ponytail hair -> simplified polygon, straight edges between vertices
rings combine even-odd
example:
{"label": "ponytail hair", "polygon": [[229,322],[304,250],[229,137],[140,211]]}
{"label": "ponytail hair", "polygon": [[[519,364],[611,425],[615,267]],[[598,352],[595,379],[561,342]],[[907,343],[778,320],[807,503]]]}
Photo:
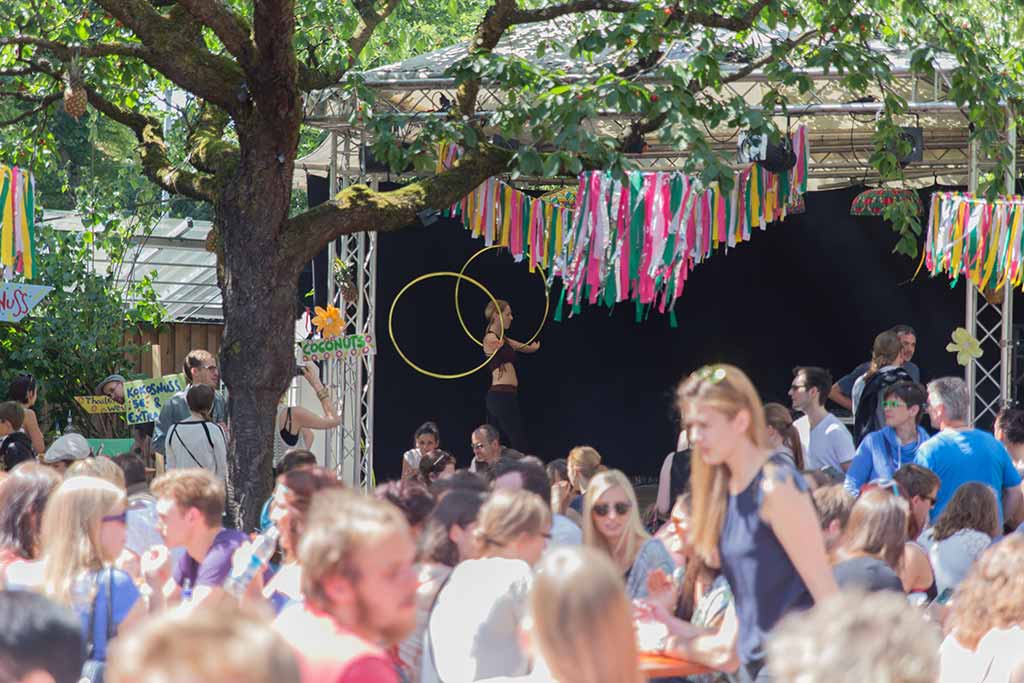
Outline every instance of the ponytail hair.
{"label": "ponytail hair", "polygon": [[798,470],[804,470],[804,460],[799,433],[794,424],[792,416],[788,408],[778,403],[769,403],[764,406],[766,423],[780,434],[786,447],[792,452],[795,465]]}

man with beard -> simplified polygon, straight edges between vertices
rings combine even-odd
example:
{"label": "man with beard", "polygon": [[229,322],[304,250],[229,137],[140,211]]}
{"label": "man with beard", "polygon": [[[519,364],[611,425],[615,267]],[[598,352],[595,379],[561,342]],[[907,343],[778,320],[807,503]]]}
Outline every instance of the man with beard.
{"label": "man with beard", "polygon": [[399,679],[395,663],[385,650],[400,641],[415,628],[417,577],[413,567],[415,549],[409,527],[400,511],[390,504],[346,491],[322,491],[314,499],[299,550],[299,558],[305,602],[286,608],[274,623],[274,628],[299,654],[303,683],[398,683]]}

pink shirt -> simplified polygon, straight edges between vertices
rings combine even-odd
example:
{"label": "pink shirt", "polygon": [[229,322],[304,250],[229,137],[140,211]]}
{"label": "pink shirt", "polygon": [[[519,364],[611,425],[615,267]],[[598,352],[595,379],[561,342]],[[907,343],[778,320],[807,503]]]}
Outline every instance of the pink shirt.
{"label": "pink shirt", "polygon": [[395,665],[384,650],[338,625],[333,618],[309,605],[302,603],[289,606],[274,620],[273,627],[299,655],[302,683],[399,683]]}

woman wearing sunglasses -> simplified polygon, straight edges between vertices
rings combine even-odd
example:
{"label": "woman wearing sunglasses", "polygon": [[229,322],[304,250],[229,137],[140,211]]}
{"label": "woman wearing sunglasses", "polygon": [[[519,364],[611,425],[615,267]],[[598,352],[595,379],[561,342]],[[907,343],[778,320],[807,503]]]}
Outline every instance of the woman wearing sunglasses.
{"label": "woman wearing sunglasses", "polygon": [[140,599],[140,592],[128,574],[112,566],[122,550],[126,539],[126,498],[124,490],[107,481],[94,477],[83,476],[66,479],[51,496],[43,513],[41,526],[42,552],[37,585],[17,586],[13,580],[8,587],[32,587],[58,603],[73,608],[80,618],[90,661],[105,662],[109,638],[132,627],[142,619],[146,611],[146,601]]}
{"label": "woman wearing sunglasses", "polygon": [[764,683],[770,680],[764,667],[766,636],[790,610],[805,608],[836,593],[838,589],[827,560],[823,538],[805,481],[787,460],[773,455],[767,445],[765,415],[759,395],[745,374],[731,365],[703,367],[681,383],[678,396],[694,450],[691,479],[693,502],[692,537],[695,554],[712,567],[720,567],[733,592],[734,602],[724,620],[736,619],[739,625],[731,642],[723,643],[718,633],[695,627],[673,630],[667,645],[668,651],[688,659],[717,659],[726,668],[738,654],[740,681]]}
{"label": "woman wearing sunglasses", "polygon": [[920,424],[927,401],[927,393],[921,385],[910,382],[899,382],[886,389],[881,405],[885,418],[885,425],[882,429],[869,433],[860,443],[845,479],[845,486],[852,495],[858,496],[862,487],[869,482],[881,479],[890,479],[904,464],[913,463],[919,446],[930,437]]}
{"label": "woman wearing sunglasses", "polygon": [[660,540],[652,537],[647,533],[640,518],[636,496],[632,486],[624,474],[617,470],[609,470],[597,474],[589,483],[584,501],[583,522],[584,543],[608,554],[621,572],[625,579],[627,596],[631,599],[647,597],[648,591],[648,574],[660,567],[669,577],[674,573],[674,563],[668,551]]}

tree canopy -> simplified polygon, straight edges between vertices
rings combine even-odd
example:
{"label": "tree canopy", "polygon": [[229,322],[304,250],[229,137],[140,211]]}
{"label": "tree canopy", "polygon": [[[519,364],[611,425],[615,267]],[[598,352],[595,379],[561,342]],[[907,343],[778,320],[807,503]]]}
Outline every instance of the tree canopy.
{"label": "tree canopy", "polygon": [[[574,175],[584,168],[628,169],[637,141],[651,135],[688,153],[687,168],[706,182],[730,183],[729,160],[709,143],[712,130],[723,127],[778,136],[777,122],[764,111],[784,106],[810,87],[805,68],[832,72],[848,92],[876,91],[886,106],[877,120],[873,164],[887,176],[898,176],[898,122],[907,102],[892,87],[892,72],[879,47],[909,48],[914,69],[928,75],[939,50],[957,58],[947,97],[959,104],[984,154],[994,162],[986,189],[994,193],[1012,156],[1003,138],[1007,110],[1018,112],[1024,68],[1020,53],[1020,16],[1016,7],[983,7],[952,0],[701,0],[683,3],[626,0],[12,0],[0,6],[0,124],[8,127],[3,161],[26,164],[58,159],[51,134],[58,106],[78,115],[82,106],[132,132],[138,169],[160,190],[211,207],[226,325],[222,365],[231,396],[234,452],[231,481],[245,488],[244,514],[253,518],[267,489],[273,410],[291,375],[292,325],[299,271],[333,238],[360,230],[396,230],[415,222],[418,212],[449,206],[488,177],[499,174]],[[459,143],[466,151],[455,166],[438,174],[426,173],[397,190],[377,192],[358,184],[312,210],[296,211],[290,189],[295,160],[303,141],[304,105],[313,93],[330,87],[362,103],[351,108],[351,122],[368,128],[377,152],[396,168],[432,166],[437,142]],[[411,120],[377,107],[359,71],[414,51],[440,46],[472,31],[469,53],[450,70],[458,88],[447,112]],[[585,74],[572,78],[531,58],[494,54],[499,39],[520,26],[552,20],[572,21],[571,56],[589,66]],[[755,72],[763,74],[763,96],[757,104],[729,94],[726,86]],[[610,109],[631,123],[619,132],[589,124]],[[505,103],[485,110],[478,105],[483,86],[505,91]],[[492,135],[529,137],[530,143],[513,150],[492,144]],[[912,217],[895,216],[916,248]],[[664,60],[670,47],[687,53],[686,60]],[[417,128],[410,145],[399,146],[409,126]],[[103,123],[104,136],[118,135]]]}

